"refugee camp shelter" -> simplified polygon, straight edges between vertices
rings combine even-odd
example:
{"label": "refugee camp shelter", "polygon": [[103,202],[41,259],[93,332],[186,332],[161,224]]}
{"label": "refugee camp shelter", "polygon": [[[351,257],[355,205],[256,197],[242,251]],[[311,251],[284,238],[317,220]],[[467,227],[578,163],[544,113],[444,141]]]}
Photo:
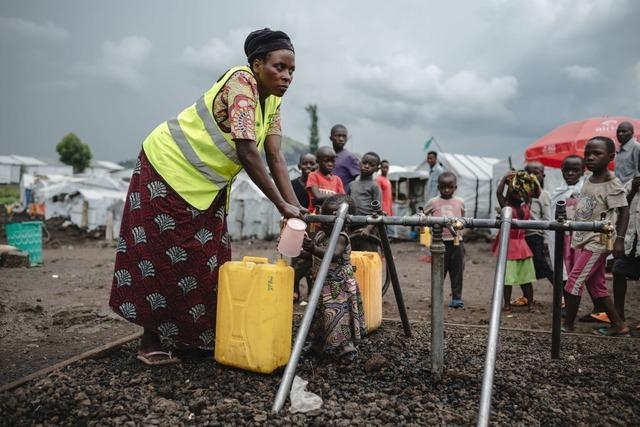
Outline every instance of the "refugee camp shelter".
{"label": "refugee camp shelter", "polygon": [[237,177],[232,186],[230,205],[227,220],[228,232],[233,240],[239,240],[251,238],[262,239],[273,239],[279,235],[281,215],[275,206],[251,180],[245,172],[241,172]]}
{"label": "refugee camp shelter", "polygon": [[[416,170],[415,165],[409,166],[390,165],[387,177],[391,183],[393,195],[393,215],[399,216],[411,215],[417,213],[419,208],[425,206],[424,193],[425,185],[429,175],[428,171],[422,170]],[[388,229],[390,237],[397,239],[412,239],[412,228],[403,226],[389,226]]]}
{"label": "refugee camp shelter", "polygon": [[21,163],[12,156],[0,156],[0,184],[16,184],[20,182],[21,170]]}
{"label": "refugee camp shelter", "polygon": [[68,218],[73,224],[91,231],[101,227],[111,227],[112,236],[118,236],[122,213],[127,192],[127,183],[105,175],[97,176],[70,176],[54,175],[44,176],[24,174],[21,183],[21,194],[23,202],[44,203],[45,207],[45,219],[56,217]]}
{"label": "refugee camp shelter", "polygon": [[45,175],[53,174],[60,175],[70,175],[74,172],[72,167],[64,164],[57,160],[39,159],[33,157],[14,155],[6,155],[0,156],[0,184],[11,184],[9,183],[19,184],[22,174]]}
{"label": "refugee camp shelter", "polygon": [[[478,218],[490,218],[495,216],[495,185],[493,179],[493,165],[499,162],[498,158],[483,157],[461,154],[438,152],[438,161],[443,165],[444,169],[453,172],[457,177],[457,189],[455,195],[463,199],[466,207],[466,216]],[[430,168],[426,160],[415,169],[418,170],[425,170],[429,172]]]}
{"label": "refugee camp shelter", "polygon": [[125,169],[124,167],[116,163],[110,161],[102,160],[91,160],[90,166],[84,171],[84,175],[96,175],[109,174],[115,172],[121,171]]}

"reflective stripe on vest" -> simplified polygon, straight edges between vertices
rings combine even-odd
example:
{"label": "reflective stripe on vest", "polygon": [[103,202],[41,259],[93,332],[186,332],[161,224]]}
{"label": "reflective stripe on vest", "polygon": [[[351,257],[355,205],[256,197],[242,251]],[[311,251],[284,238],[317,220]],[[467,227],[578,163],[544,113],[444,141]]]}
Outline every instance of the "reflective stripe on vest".
{"label": "reflective stripe on vest", "polygon": [[167,121],[167,124],[172,137],[180,149],[185,158],[197,169],[212,182],[221,188],[225,186],[229,180],[220,175],[204,164],[195,152],[192,146],[188,142],[182,129],[181,129],[177,118],[173,118]]}
{"label": "reflective stripe on vest", "polygon": [[221,133],[208,112],[203,95],[196,101],[196,110],[212,140],[218,149],[223,153],[232,161],[237,164],[240,164],[235,147],[231,146]]}

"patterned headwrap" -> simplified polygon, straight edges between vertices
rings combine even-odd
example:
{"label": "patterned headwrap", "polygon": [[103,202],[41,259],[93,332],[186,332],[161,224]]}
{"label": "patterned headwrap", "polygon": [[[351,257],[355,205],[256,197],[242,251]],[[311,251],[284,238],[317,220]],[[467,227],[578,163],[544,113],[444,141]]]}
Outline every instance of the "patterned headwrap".
{"label": "patterned headwrap", "polygon": [[247,57],[249,64],[251,64],[255,58],[263,54],[273,51],[283,49],[295,51],[288,35],[281,31],[275,31],[265,27],[264,29],[253,31],[247,37],[244,44],[244,51]]}
{"label": "patterned headwrap", "polygon": [[540,187],[539,183],[536,177],[523,170],[518,170],[508,182],[508,191],[515,195],[520,199],[524,201],[529,200],[531,196],[539,191]]}

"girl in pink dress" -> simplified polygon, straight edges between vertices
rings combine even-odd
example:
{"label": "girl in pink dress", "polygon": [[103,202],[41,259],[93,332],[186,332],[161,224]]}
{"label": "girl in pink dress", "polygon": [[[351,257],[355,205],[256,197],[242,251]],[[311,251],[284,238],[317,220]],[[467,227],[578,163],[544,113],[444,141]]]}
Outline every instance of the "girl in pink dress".
{"label": "girl in pink dress", "polygon": [[[504,303],[503,312],[511,312],[511,301],[512,287],[520,285],[524,296],[527,300],[527,306],[531,312],[534,308],[533,289],[532,284],[536,279],[532,252],[526,242],[524,229],[512,229],[510,232],[505,275]],[[513,210],[513,219],[529,220],[530,216],[528,203],[532,197],[539,197],[540,187],[535,177],[524,171],[509,171],[501,180],[497,189],[497,198],[501,207],[510,206]],[[498,252],[499,234],[493,245],[494,255]],[[504,193],[505,185],[507,186],[506,197]]]}

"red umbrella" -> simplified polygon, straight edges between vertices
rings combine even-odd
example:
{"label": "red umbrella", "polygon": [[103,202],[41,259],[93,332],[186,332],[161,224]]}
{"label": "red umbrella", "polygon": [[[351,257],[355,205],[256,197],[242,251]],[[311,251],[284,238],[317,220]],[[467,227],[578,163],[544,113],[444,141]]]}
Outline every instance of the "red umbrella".
{"label": "red umbrella", "polygon": [[[640,139],[640,121],[624,116],[609,117],[605,116],[592,118],[568,123],[557,128],[539,139],[527,148],[525,152],[525,162],[539,161],[546,166],[560,168],[563,159],[567,156],[573,154],[584,155],[584,148],[587,140],[595,136],[606,136],[613,139],[619,147],[616,137],[617,126],[624,121],[628,121],[633,124],[636,137]],[[613,169],[613,162],[608,166]]]}

